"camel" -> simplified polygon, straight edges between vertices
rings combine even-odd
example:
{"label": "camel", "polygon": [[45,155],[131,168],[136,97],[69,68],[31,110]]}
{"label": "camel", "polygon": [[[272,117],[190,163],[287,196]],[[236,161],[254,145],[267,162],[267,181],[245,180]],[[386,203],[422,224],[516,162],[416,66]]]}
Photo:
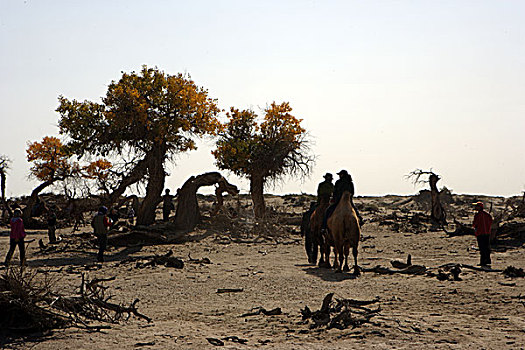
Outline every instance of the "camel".
{"label": "camel", "polygon": [[[312,255],[310,263],[316,264],[316,258],[317,260],[318,246],[320,251],[319,267],[330,267],[330,263],[328,257],[330,249],[329,240],[323,235],[322,230],[322,225],[324,216],[327,209],[329,205],[329,198],[324,197],[320,199],[319,205],[315,209],[310,218],[310,229],[312,237]],[[328,255],[325,253],[328,249]]]}
{"label": "camel", "polygon": [[[358,247],[360,236],[360,227],[357,215],[351,204],[351,195],[349,191],[345,191],[342,196],[335,210],[328,220],[329,235],[331,236],[333,241],[335,258],[334,263],[334,268],[337,272],[341,272],[341,268],[344,258],[344,266],[343,271],[349,271],[348,262],[348,258],[350,247],[352,247],[352,252],[354,259],[354,273],[356,276],[360,274],[360,270],[357,263]],[[329,259],[329,255],[325,258]]]}

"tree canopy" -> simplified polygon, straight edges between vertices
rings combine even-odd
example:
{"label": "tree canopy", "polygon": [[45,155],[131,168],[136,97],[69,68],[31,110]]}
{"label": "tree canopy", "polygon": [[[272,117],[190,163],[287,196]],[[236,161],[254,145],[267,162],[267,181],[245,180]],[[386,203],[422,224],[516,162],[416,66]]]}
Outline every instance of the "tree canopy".
{"label": "tree canopy", "polygon": [[250,188],[256,216],[260,218],[264,217],[265,211],[263,189],[268,180],[278,180],[287,175],[307,175],[313,162],[313,157],[309,155],[306,130],[301,126],[301,120],[289,113],[293,110],[287,101],[280,104],[274,102],[264,110],[264,116],[259,123],[257,113],[250,110],[242,110],[231,108],[227,116],[228,120],[220,133],[216,144],[217,148],[212,152],[215,157],[217,166],[221,169],[228,170],[239,176],[247,177],[250,181]]}
{"label": "tree canopy", "polygon": [[71,174],[78,165],[70,162],[70,156],[59,138],[51,136],[46,136],[40,141],[36,141],[28,144],[28,148],[26,149],[27,159],[32,165],[30,169],[30,176],[45,182],[49,181],[52,182],[66,177]]}
{"label": "tree canopy", "polygon": [[114,158],[124,163],[121,167],[120,180],[109,197],[109,203],[114,202],[125,190],[128,186],[147,178],[146,197],[138,214],[137,222],[147,224],[153,222],[155,205],[162,192],[166,174],[164,168],[165,161],[177,153],[196,149],[195,138],[216,133],[221,126],[216,116],[220,112],[215,100],[208,97],[208,91],[196,85],[189,75],[183,74],[169,75],[156,68],[143,67],[140,72],[123,73],[121,79],[110,83],[105,97],[99,102],[70,100],[62,96],[58,97],[60,104],[57,110],[61,116],[59,123],[60,132],[68,137],[67,148],[79,156],[90,155]]}

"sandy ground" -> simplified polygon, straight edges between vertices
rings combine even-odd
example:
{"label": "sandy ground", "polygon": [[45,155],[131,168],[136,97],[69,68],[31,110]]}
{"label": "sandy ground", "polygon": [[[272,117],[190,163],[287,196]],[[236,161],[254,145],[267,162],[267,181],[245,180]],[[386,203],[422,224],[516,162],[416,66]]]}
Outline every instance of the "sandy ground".
{"label": "sandy ground", "polygon": [[[117,277],[107,284],[116,301],[129,302],[139,297],[139,310],[153,319],[151,323],[133,318],[100,332],[90,332],[75,328],[57,330],[42,339],[30,339],[5,345],[9,349],[217,349],[205,339],[233,336],[248,340],[245,345],[225,340],[225,349],[268,348],[293,349],[523,349],[525,345],[525,278],[510,279],[499,273],[463,269],[461,281],[439,281],[433,277],[395,274],[385,275],[368,272],[355,279],[351,274],[340,274],[308,264],[300,236],[292,234],[281,239],[279,243],[227,243],[219,233],[197,231],[191,234],[192,240],[179,244],[121,248],[112,248],[108,253],[107,261],[99,267],[93,266],[96,250],[48,254],[40,254],[35,241],[29,247],[28,259],[29,269],[44,270],[60,279],[55,286],[65,294],[74,294],[80,285],[81,273],[87,273],[91,277]],[[461,236],[450,238],[443,232],[392,232],[388,226],[368,222],[363,228],[363,239],[359,248],[359,264],[364,267],[389,266],[392,259],[405,260],[408,253],[412,255],[412,263],[434,268],[447,263],[459,263],[475,265],[480,261],[474,236]],[[368,300],[379,296],[381,311],[370,323],[351,329],[311,329],[302,321],[300,310],[307,306],[313,310],[319,309],[324,296],[333,291],[336,297]],[[134,263],[119,264],[123,258],[163,254],[170,249],[186,262],[183,270],[159,266],[137,269]],[[492,255],[494,269],[503,269],[508,266],[525,267],[524,244],[516,246],[499,248]],[[283,314],[274,316],[261,315],[240,317],[255,307],[282,308]],[[188,262],[188,253],[193,258],[210,258],[211,265]],[[5,256],[9,238],[4,236],[0,238],[0,255]],[[218,288],[243,288],[241,293],[217,293]],[[43,231],[30,232],[29,238],[48,238]],[[68,240],[71,229],[61,229],[58,233]]]}

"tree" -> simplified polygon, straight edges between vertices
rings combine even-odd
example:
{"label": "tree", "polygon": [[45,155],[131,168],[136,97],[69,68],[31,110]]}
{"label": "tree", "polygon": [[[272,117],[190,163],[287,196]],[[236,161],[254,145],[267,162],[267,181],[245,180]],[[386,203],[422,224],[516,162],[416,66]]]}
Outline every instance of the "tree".
{"label": "tree", "polygon": [[[446,213],[441,203],[439,196],[440,193],[437,187],[437,183],[441,178],[431,170],[429,171],[424,171],[420,169],[417,169],[405,176],[408,179],[412,179],[413,184],[424,183],[429,183],[430,188],[431,192],[431,220],[433,224],[437,225],[442,227],[447,225],[446,217]],[[425,175],[428,175],[428,179],[426,180],[420,178]]]}
{"label": "tree", "polygon": [[71,161],[71,156],[59,138],[51,136],[45,136],[42,140],[29,143],[26,152],[28,162],[32,163],[29,177],[42,181],[32,192],[23,213],[23,218],[28,224],[31,218],[31,212],[34,206],[38,201],[38,196],[41,191],[54,184],[58,181],[62,181],[77,174],[80,170],[78,164]]}
{"label": "tree", "polygon": [[12,212],[6,201],[5,195],[6,181],[7,172],[9,168],[10,163],[11,163],[10,159],[6,156],[4,155],[0,155],[0,183],[1,201],[3,206],[2,215],[1,217],[4,218],[5,214],[4,216],[5,210],[9,214],[7,215],[12,216]]}
{"label": "tree", "polygon": [[[197,224],[200,218],[200,215],[196,193],[200,187],[218,184],[221,189],[226,189],[231,193],[238,193],[237,187],[231,184],[218,172],[209,172],[196,176],[191,176],[177,192],[178,202],[174,223],[177,229],[188,231],[193,230]],[[217,199],[222,198],[222,192],[217,195]]]}
{"label": "tree", "polygon": [[155,209],[163,190],[166,173],[164,166],[166,161],[170,159],[177,153],[195,149],[195,138],[210,134],[214,135],[221,125],[216,117],[219,112],[216,101],[208,97],[208,91],[197,86],[187,74],[168,75],[157,69],[144,66],[140,73],[124,73],[118,82],[113,81],[109,86],[106,94],[101,103],[88,101],[80,102],[59,96],[60,105],[57,110],[61,116],[59,123],[60,132],[69,137],[68,147],[80,157],[86,154],[105,157],[109,156],[123,162],[118,183],[107,197],[107,203],[112,204],[121,196],[128,187],[141,181],[146,181],[146,196],[137,214],[137,224],[151,224],[155,217]]}
{"label": "tree", "polygon": [[287,175],[299,175],[304,176],[309,173],[313,162],[313,157],[308,154],[308,143],[306,139],[306,131],[301,125],[301,121],[289,113],[293,110],[287,102],[279,104],[273,103],[264,110],[265,114],[261,122],[257,122],[258,116],[251,110],[239,110],[233,107],[227,115],[228,120],[220,134],[216,144],[217,148],[212,152],[215,157],[217,166],[222,169],[228,170],[239,176],[247,177],[250,182],[250,190],[256,218],[262,219],[265,215],[264,188],[268,181],[278,181]]}

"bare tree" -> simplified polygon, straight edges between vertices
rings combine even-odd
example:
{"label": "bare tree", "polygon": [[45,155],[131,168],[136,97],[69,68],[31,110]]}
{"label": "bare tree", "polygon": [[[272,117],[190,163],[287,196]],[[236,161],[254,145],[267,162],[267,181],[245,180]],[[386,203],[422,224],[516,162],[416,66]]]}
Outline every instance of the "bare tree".
{"label": "bare tree", "polygon": [[[429,184],[431,193],[431,219],[434,224],[441,226],[447,226],[446,217],[446,213],[440,201],[439,193],[440,193],[437,187],[437,183],[441,178],[436,174],[431,169],[427,171],[420,169],[416,169],[404,177],[408,180],[411,180],[414,185],[418,184],[427,183]],[[428,178],[425,176],[428,175]]]}
{"label": "bare tree", "polygon": [[4,155],[0,155],[0,181],[1,195],[1,199],[3,207],[2,214],[2,219],[5,215],[5,211],[7,211],[10,217],[11,215],[12,217],[12,212],[6,201],[5,195],[6,181],[6,174],[8,169],[11,162],[9,158],[8,157]]}

